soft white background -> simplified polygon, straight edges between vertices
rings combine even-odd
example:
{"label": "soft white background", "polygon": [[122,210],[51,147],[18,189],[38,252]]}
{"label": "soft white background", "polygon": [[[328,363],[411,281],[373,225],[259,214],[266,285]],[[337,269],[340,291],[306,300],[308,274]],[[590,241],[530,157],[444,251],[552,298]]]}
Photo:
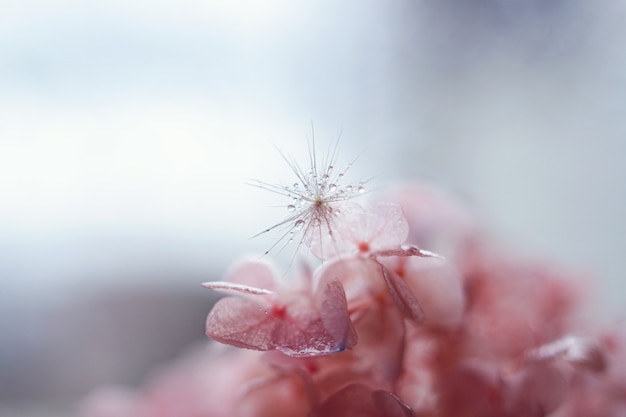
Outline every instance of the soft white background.
{"label": "soft white background", "polygon": [[[375,177],[374,188],[396,180],[426,179],[449,187],[472,203],[490,231],[515,249],[568,267],[598,283],[592,313],[611,324],[622,317],[626,242],[626,156],[626,58],[625,3],[553,0],[333,1],[72,1],[0,1],[0,318],[0,402],[15,406],[46,401],[60,402],[82,394],[93,381],[137,381],[149,366],[150,346],[160,346],[160,339],[146,334],[137,352],[128,352],[135,330],[119,331],[119,305],[136,304],[126,319],[142,314],[164,340],[180,323],[165,321],[174,314],[194,323],[186,338],[202,333],[202,320],[212,298],[196,284],[219,275],[237,255],[265,250],[272,239],[248,240],[251,236],[285,215],[282,201],[243,184],[250,179],[292,182],[273,145],[304,159],[313,121],[317,142],[327,147],[342,131],[340,163],[360,155],[351,172],[353,179]],[[193,297],[196,315],[184,316],[185,302],[161,303],[162,293]],[[92,338],[99,322],[112,337]],[[118,378],[128,366],[133,361],[135,374]],[[143,308],[141,293],[156,294]],[[176,345],[154,360],[176,355]],[[119,336],[128,346],[110,342]]]}

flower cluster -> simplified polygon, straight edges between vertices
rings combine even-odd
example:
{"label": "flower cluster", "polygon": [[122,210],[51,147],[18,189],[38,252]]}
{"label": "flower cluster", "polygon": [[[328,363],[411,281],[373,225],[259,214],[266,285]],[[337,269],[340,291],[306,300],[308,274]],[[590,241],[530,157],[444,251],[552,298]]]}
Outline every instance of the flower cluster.
{"label": "flower cluster", "polygon": [[624,353],[619,335],[586,332],[577,316],[581,295],[572,280],[542,265],[518,261],[491,246],[469,214],[447,195],[423,186],[407,186],[389,195],[389,203],[378,203],[366,208],[344,200],[326,211],[325,223],[303,239],[312,252],[325,261],[318,268],[293,268],[293,276],[283,278],[269,262],[251,258],[237,263],[222,281],[207,282],[204,286],[227,294],[217,302],[207,318],[206,334],[227,347],[218,344],[175,365],[140,393],[111,391],[91,397],[86,408],[90,417],[260,417],[264,416],[319,417],[350,416],[379,417],[435,416],[440,417],[539,417],[626,416],[626,373],[620,366]]}

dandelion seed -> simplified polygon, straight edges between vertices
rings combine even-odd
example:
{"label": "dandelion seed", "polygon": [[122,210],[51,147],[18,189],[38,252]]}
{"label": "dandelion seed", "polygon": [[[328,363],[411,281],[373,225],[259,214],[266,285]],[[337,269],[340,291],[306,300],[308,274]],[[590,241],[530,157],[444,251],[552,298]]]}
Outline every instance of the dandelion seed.
{"label": "dandelion seed", "polygon": [[339,140],[329,147],[328,153],[322,158],[318,158],[314,135],[308,144],[310,169],[306,171],[292,158],[287,156],[279,150],[281,156],[295,174],[297,181],[290,186],[277,185],[255,180],[251,185],[288,197],[290,202],[286,207],[289,214],[287,218],[255,235],[256,236],[281,228],[283,232],[271,247],[267,250],[266,255],[284,241],[293,242],[295,233],[300,236],[298,248],[304,243],[309,249],[313,240],[329,234],[332,238],[338,207],[343,203],[362,194],[365,190],[364,185],[367,181],[354,184],[343,184],[348,169],[353,165],[349,163],[344,170],[335,170]]}

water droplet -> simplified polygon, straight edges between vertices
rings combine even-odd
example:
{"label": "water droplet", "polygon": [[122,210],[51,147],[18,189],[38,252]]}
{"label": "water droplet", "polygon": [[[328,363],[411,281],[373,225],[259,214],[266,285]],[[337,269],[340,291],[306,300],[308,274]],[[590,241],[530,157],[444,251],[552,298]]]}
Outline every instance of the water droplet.
{"label": "water droplet", "polygon": [[334,169],[333,165],[329,165],[327,171],[329,173]]}
{"label": "water droplet", "polygon": [[363,193],[365,190],[365,188],[361,183],[358,187],[358,191],[359,193]]}
{"label": "water droplet", "polygon": [[298,183],[294,183],[293,186],[294,189],[296,189],[300,186],[299,185]]}
{"label": "water droplet", "polygon": [[290,212],[294,212],[296,210],[296,206],[292,204],[291,204],[287,206],[287,210]]}
{"label": "water droplet", "polygon": [[300,219],[295,222],[294,226],[296,230],[301,230],[303,227],[305,222],[303,221],[305,220]]}
{"label": "water droplet", "polygon": [[322,179],[324,180],[322,181],[328,181],[330,177],[328,174],[325,174]]}
{"label": "water droplet", "polygon": [[349,185],[345,187],[346,192],[350,193],[351,192],[353,191],[353,186],[351,185]]}
{"label": "water droplet", "polygon": [[329,191],[331,192],[335,192],[337,189],[337,185],[333,183],[332,182],[329,186]]}
{"label": "water droplet", "polygon": [[344,177],[344,175],[345,174],[341,173],[339,174],[338,175],[339,180],[340,179]]}

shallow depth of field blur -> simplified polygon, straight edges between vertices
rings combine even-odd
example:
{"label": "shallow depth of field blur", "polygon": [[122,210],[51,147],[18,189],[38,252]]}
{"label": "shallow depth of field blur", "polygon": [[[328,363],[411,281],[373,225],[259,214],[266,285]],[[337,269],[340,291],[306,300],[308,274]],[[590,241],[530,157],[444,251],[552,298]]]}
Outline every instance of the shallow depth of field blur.
{"label": "shallow depth of field blur", "polygon": [[72,404],[97,385],[115,382],[137,385],[161,362],[174,358],[193,342],[204,339],[204,321],[215,296],[199,284],[218,277],[240,255],[263,251],[272,244],[272,236],[249,238],[287,215],[283,199],[244,184],[251,179],[290,184],[292,175],[273,145],[307,164],[306,144],[313,125],[321,154],[341,134],[339,164],[357,159],[349,174],[353,180],[375,178],[367,185],[377,189],[396,181],[427,180],[452,190],[468,202],[495,237],[516,252],[565,266],[593,282],[588,314],[611,324],[624,318],[626,214],[626,51],[626,2],[590,2],[581,0],[363,1],[261,1],[96,2],[24,0],[20,2],[0,0],[0,391],[0,415],[66,415]]}

